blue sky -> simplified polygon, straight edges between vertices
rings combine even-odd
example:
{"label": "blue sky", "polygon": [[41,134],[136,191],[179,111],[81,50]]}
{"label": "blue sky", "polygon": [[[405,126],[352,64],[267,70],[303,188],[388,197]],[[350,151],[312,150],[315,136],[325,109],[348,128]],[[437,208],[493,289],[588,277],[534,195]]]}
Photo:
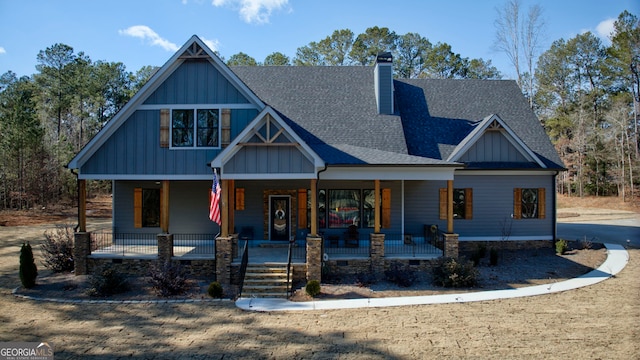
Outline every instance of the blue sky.
{"label": "blue sky", "polygon": [[[319,0],[117,0],[106,1],[89,0],[0,0],[0,75],[10,70],[19,76],[35,74],[37,52],[58,43],[69,45],[77,53],[82,51],[92,59],[124,63],[128,71],[134,72],[146,65],[161,66],[195,33],[226,58],[241,51],[262,62],[269,53],[279,51],[293,58],[297,48],[322,39],[336,30],[348,28],[357,35],[374,26],[387,27],[399,34],[416,32],[433,42],[446,42],[452,46],[452,50],[464,57],[489,59],[507,78],[513,78],[513,72],[506,56],[491,49],[495,38],[496,8],[503,7],[507,0],[395,0],[391,1]],[[591,31],[608,44],[607,36],[615,19],[625,9],[640,17],[640,0],[521,0],[525,12],[533,3],[542,6],[546,28],[543,46],[545,51],[554,40],[562,38],[568,39],[585,31]]]}

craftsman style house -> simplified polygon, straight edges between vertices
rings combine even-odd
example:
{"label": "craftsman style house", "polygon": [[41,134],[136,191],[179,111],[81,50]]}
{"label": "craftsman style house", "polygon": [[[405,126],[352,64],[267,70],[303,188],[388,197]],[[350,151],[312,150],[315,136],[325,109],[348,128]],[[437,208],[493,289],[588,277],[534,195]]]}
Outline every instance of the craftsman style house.
{"label": "craftsman style house", "polygon": [[[214,260],[217,278],[230,282],[245,239],[251,248],[277,251],[279,243],[293,243],[303,254],[297,262],[306,278],[320,278],[321,263],[379,271],[393,258],[417,261],[443,255],[457,256],[458,246],[480,242],[503,246],[550,245],[556,236],[555,176],[564,167],[549,139],[514,81],[433,79],[393,79],[391,55],[379,54],[375,66],[313,67],[277,66],[229,67],[194,35],[67,165],[79,174],[80,235],[87,231],[84,213],[85,181],[95,179],[113,181],[113,245],[120,239],[138,237],[157,247],[155,256],[176,258],[215,238],[215,251],[199,253],[198,260]],[[221,225],[208,219],[214,169],[221,187]],[[99,247],[95,238],[86,255],[97,258]],[[90,264],[78,260],[81,274]]]}

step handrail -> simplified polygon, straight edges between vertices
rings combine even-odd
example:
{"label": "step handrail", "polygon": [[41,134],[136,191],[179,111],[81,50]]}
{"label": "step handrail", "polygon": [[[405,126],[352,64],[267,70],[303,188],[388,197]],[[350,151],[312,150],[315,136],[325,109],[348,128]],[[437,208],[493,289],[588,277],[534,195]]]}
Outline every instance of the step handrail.
{"label": "step handrail", "polygon": [[239,292],[239,297],[242,297],[242,293],[246,271],[248,263],[248,239],[247,241],[246,239],[244,248],[242,252],[242,257],[240,269],[240,273]]}
{"label": "step handrail", "polygon": [[292,294],[291,295],[292,290],[290,278],[290,274],[292,262],[292,257],[293,245],[296,239],[292,238],[289,242],[288,250],[287,271],[287,272],[286,295],[288,299]]}

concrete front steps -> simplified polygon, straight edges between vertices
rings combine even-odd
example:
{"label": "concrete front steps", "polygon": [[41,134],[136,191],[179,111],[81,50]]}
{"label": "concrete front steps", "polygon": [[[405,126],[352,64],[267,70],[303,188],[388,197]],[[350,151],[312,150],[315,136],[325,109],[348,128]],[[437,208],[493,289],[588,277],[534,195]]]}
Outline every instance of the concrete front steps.
{"label": "concrete front steps", "polygon": [[[287,268],[286,264],[248,264],[243,285],[241,297],[246,298],[287,298]],[[288,285],[291,286],[292,279],[290,279]]]}

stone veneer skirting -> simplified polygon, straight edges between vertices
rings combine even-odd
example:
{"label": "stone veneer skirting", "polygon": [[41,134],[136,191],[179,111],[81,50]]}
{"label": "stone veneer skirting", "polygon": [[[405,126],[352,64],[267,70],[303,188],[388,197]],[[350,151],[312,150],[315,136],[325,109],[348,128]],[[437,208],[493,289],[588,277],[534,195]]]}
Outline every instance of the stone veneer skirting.
{"label": "stone veneer skirting", "polygon": [[488,251],[493,248],[501,250],[518,250],[531,249],[554,248],[554,240],[523,240],[519,241],[511,240],[505,241],[459,241],[459,251],[462,253],[468,253],[477,250],[480,245],[484,245]]}

